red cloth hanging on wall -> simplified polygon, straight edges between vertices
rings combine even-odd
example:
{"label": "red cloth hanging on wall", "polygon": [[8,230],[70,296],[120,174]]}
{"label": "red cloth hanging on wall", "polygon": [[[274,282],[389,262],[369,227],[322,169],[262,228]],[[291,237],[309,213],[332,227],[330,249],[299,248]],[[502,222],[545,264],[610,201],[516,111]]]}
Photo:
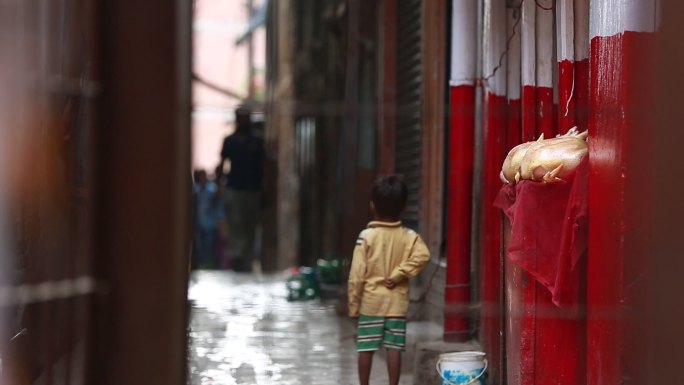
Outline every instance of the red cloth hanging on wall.
{"label": "red cloth hanging on wall", "polygon": [[547,184],[525,180],[514,185],[506,184],[501,189],[493,205],[502,209],[511,222],[511,233],[506,252],[509,259],[531,274],[538,282],[551,292],[553,302],[556,306],[572,311],[577,311],[580,301],[581,270],[578,265],[587,248],[587,232],[588,216],[587,203],[588,157],[584,157],[577,169],[562,182]]}

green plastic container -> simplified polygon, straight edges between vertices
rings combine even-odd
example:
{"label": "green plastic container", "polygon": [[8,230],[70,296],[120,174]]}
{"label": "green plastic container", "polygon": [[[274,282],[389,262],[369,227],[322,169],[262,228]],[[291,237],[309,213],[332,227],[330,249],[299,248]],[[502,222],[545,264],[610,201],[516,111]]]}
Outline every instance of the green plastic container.
{"label": "green plastic container", "polygon": [[302,267],[298,273],[287,279],[286,283],[287,291],[287,301],[301,301],[314,299],[319,297],[320,294],[318,284],[314,270],[312,268]]}
{"label": "green plastic container", "polygon": [[320,282],[326,284],[337,284],[341,283],[342,276],[341,263],[339,259],[328,260],[322,259],[317,260],[317,276]]}

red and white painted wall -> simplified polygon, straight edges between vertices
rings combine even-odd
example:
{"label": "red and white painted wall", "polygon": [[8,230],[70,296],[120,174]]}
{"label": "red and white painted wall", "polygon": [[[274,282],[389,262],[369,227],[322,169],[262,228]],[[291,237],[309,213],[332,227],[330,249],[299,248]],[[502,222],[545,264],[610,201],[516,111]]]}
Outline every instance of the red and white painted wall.
{"label": "red and white painted wall", "polygon": [[557,0],[556,7],[556,33],[558,68],[558,125],[559,133],[564,133],[576,125],[581,132],[588,128],[587,116],[589,75],[588,69],[589,55],[589,0]]}
{"label": "red and white painted wall", "polygon": [[[658,0],[527,0],[511,1],[489,0],[453,0],[451,63],[451,120],[449,148],[448,230],[445,340],[463,340],[466,330],[479,330],[477,337],[491,360],[490,382],[514,384],[620,384],[628,375],[638,379],[638,373],[627,373],[626,366],[640,358],[636,348],[626,343],[626,333],[634,331],[622,315],[632,298],[627,282],[633,282],[643,270],[642,261],[625,258],[625,230],[632,224],[630,214],[625,212],[626,192],[630,184],[629,167],[639,156],[630,152],[634,142],[644,142],[651,82],[651,54],[658,22]],[[491,205],[501,185],[497,176],[506,151],[520,142],[533,140],[542,134],[550,138],[575,126],[581,131],[589,129],[590,191],[590,242],[586,277],[588,314],[577,319],[548,318],[548,308],[553,305],[541,285],[530,284],[522,272],[501,259],[506,237],[500,212]],[[469,325],[465,313],[473,284],[479,286],[479,325]],[[470,282],[471,239],[480,239],[476,282]],[[472,190],[477,180],[482,180],[480,206],[473,207]],[[574,340],[564,355],[553,349],[562,338]],[[481,155],[474,152],[476,135],[482,135]],[[471,213],[478,213],[480,228],[471,227]],[[482,166],[474,176],[473,158],[482,158]],[[476,98],[478,87],[483,98]]]}

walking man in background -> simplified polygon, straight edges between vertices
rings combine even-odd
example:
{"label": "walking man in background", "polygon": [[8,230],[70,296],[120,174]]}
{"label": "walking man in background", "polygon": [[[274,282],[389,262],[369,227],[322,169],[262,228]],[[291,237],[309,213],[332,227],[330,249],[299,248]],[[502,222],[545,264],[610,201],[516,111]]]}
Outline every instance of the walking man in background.
{"label": "walking man in background", "polygon": [[255,235],[260,216],[260,196],[263,172],[264,154],[263,140],[255,136],[252,131],[251,117],[252,113],[251,109],[245,106],[239,106],[235,112],[235,132],[224,139],[222,148],[220,166],[222,170],[226,160],[230,161],[230,170],[227,175],[225,196],[226,208],[226,218],[228,226],[227,244],[230,267],[235,271],[244,272],[251,272],[254,257]]}

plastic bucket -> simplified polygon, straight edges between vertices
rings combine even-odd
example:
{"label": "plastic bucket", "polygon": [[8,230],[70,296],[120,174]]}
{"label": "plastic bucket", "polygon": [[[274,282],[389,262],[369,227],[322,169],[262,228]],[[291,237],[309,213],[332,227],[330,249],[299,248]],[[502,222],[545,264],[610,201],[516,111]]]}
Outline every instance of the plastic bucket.
{"label": "plastic bucket", "polygon": [[439,356],[436,366],[437,371],[442,379],[442,385],[464,385],[468,384],[475,385],[485,385],[484,376],[488,365],[484,352],[474,351],[465,351],[467,352],[444,353]]}

